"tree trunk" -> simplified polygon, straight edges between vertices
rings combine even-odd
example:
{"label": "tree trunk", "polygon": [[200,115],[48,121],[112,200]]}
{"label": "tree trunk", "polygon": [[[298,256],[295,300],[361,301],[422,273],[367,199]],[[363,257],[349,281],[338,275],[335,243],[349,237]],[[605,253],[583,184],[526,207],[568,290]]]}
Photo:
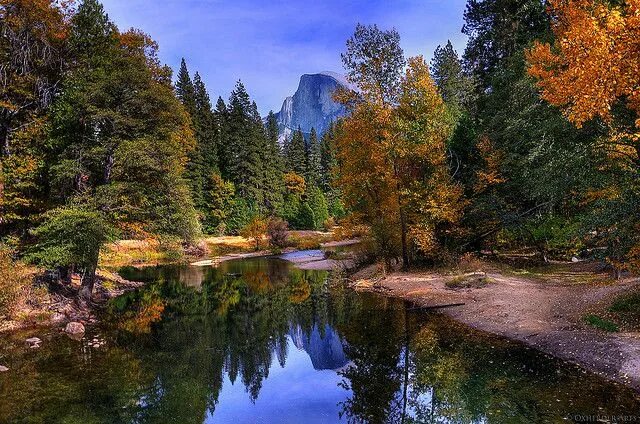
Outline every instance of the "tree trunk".
{"label": "tree trunk", "polygon": [[95,278],[97,267],[98,258],[98,254],[96,254],[91,264],[87,265],[84,269],[81,280],[81,287],[79,293],[79,297],[81,301],[86,302],[90,302],[95,282]]}
{"label": "tree trunk", "polygon": [[0,122],[0,158],[4,157],[9,155],[9,124],[3,118]]}
{"label": "tree trunk", "polygon": [[394,175],[396,179],[397,199],[399,209],[401,229],[402,258],[403,262],[402,269],[407,270],[409,266],[409,261],[407,245],[407,231],[406,218],[402,200],[401,191],[398,168],[396,164],[394,164]]}
{"label": "tree trunk", "polygon": [[58,270],[59,277],[62,282],[66,284],[70,284],[71,282],[73,271],[73,267],[71,266],[62,266],[64,267],[59,267]]}
{"label": "tree trunk", "polygon": [[104,182],[105,184],[109,184],[111,179],[111,175],[115,160],[114,154],[111,150],[109,153],[106,159],[104,172],[103,179],[104,177]]}
{"label": "tree trunk", "polygon": [[402,256],[403,260],[403,264],[402,269],[407,270],[409,266],[409,261],[407,245],[407,231],[406,220],[403,208],[401,206],[400,210],[401,232]]}

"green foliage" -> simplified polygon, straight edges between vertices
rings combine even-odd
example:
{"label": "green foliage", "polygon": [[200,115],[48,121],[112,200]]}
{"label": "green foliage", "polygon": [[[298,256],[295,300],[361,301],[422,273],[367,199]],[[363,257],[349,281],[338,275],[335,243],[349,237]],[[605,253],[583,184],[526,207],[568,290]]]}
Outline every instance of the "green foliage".
{"label": "green foliage", "polygon": [[227,231],[232,234],[238,234],[240,230],[246,226],[251,220],[254,217],[258,214],[254,206],[242,197],[236,197],[232,203],[230,212],[227,221]]}
{"label": "green foliage", "polygon": [[313,225],[310,227],[305,227],[310,229],[321,230],[325,221],[329,218],[329,214],[326,199],[322,191],[316,187],[312,187],[307,195],[307,203],[313,212]]}
{"label": "green foliage", "polygon": [[608,310],[611,313],[615,316],[616,320],[620,321],[625,327],[629,327],[635,330],[640,327],[640,292],[635,292],[624,294],[616,298],[612,303]]}
{"label": "green foliage", "polygon": [[301,205],[301,196],[292,194],[286,194],[285,200],[282,212],[282,216],[292,227],[297,228],[298,215]]}
{"label": "green foliage", "polygon": [[625,295],[618,298],[614,301],[609,309],[611,312],[620,313],[631,313],[640,314],[640,293],[633,293]]}
{"label": "green foliage", "polygon": [[292,139],[286,141],[284,148],[286,167],[287,172],[293,172],[299,175],[307,176],[307,167],[306,150],[304,136],[300,128],[298,128],[293,134]]}
{"label": "green foliage", "polygon": [[309,138],[307,150],[306,165],[306,173],[305,177],[307,184],[316,186],[321,183],[322,167],[322,154],[320,141],[314,128],[312,128]]}
{"label": "green foliage", "polygon": [[617,324],[607,319],[598,316],[593,314],[590,314],[583,317],[584,321],[588,324],[596,328],[609,332],[618,332],[619,328]]}
{"label": "green foliage", "polygon": [[226,221],[231,211],[235,189],[233,183],[223,180],[221,176],[216,173],[212,173],[208,183],[208,189],[205,195],[207,209],[205,211],[205,230],[210,233],[217,234],[224,234],[227,225]]}
{"label": "green foliage", "polygon": [[316,220],[314,212],[311,206],[307,202],[303,202],[300,207],[293,223],[294,227],[297,229],[315,229]]}
{"label": "green foliage", "polygon": [[436,48],[430,67],[432,76],[440,94],[447,105],[455,116],[457,116],[462,113],[470,102],[473,88],[471,78],[464,73],[462,63],[449,40],[445,47],[439,46]]}
{"label": "green foliage", "polygon": [[43,223],[33,230],[32,234],[36,238],[37,242],[28,256],[29,260],[52,270],[62,267],[74,266],[84,271],[89,269],[97,264],[98,257],[100,250],[105,243],[114,239],[116,233],[113,227],[107,221],[102,213],[85,206],[70,205],[52,210],[45,214]]}

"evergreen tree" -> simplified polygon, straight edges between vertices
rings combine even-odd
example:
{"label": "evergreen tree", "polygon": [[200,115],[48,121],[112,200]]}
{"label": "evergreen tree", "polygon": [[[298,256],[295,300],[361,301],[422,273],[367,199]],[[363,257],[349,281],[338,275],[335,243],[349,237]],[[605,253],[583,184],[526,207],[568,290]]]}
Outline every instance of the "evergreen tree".
{"label": "evergreen tree", "polygon": [[286,157],[286,170],[303,176],[307,175],[306,152],[304,136],[300,127],[293,133],[292,139],[287,144],[285,153]]}
{"label": "evergreen tree", "polygon": [[332,123],[322,137],[320,144],[320,178],[321,182],[320,185],[323,191],[327,193],[333,189],[333,179],[332,175],[337,164],[335,158],[332,145],[335,136],[336,124],[332,122]]}
{"label": "evergreen tree", "polygon": [[204,174],[218,171],[218,141],[215,118],[209,95],[199,73],[196,72],[194,77],[195,101],[196,106],[195,133],[199,148],[202,150]]}
{"label": "evergreen tree", "polygon": [[213,115],[216,144],[217,149],[216,150],[218,162],[218,167],[222,175],[229,175],[226,171],[226,159],[227,153],[225,149],[228,141],[227,139],[228,121],[228,112],[227,107],[222,97],[218,97]]}
{"label": "evergreen tree", "polygon": [[236,188],[237,195],[255,205],[262,205],[264,200],[263,183],[263,167],[261,149],[264,145],[264,133],[255,103],[251,102],[248,94],[243,84],[239,80],[231,95],[229,102],[228,122],[226,135],[227,141],[225,148],[226,174],[225,178],[233,182]]}
{"label": "evergreen tree", "polygon": [[445,47],[439,46],[436,49],[430,66],[431,74],[440,94],[447,105],[454,115],[459,115],[469,100],[472,90],[472,86],[470,78],[465,74],[460,60],[457,53],[454,49],[452,44],[449,40]]}
{"label": "evergreen tree", "polygon": [[196,109],[195,88],[190,76],[185,59],[182,58],[180,67],[175,85],[176,94],[179,99],[193,118],[196,114]]}
{"label": "evergreen tree", "polygon": [[309,185],[318,186],[321,184],[322,166],[321,146],[315,128],[312,128],[310,133],[308,145],[306,151],[307,155],[306,160],[307,167],[305,176]]}
{"label": "evergreen tree", "polygon": [[[185,176],[187,180],[191,191],[191,195],[196,206],[200,211],[204,210],[204,193],[205,189],[206,173],[204,169],[204,152],[203,139],[205,136],[204,132],[207,125],[207,117],[200,113],[197,103],[196,96],[196,88],[189,74],[185,60],[183,57],[175,86],[176,95],[183,105],[190,117],[196,143],[194,148],[190,151]],[[200,80],[200,102],[206,102],[206,90]]]}
{"label": "evergreen tree", "polygon": [[266,144],[263,153],[264,179],[265,201],[266,210],[271,214],[278,214],[282,209],[284,198],[284,179],[283,181],[284,167],[283,160],[278,143],[278,137],[279,135],[277,123],[274,113],[270,111],[267,118],[267,122],[265,130],[265,136]]}

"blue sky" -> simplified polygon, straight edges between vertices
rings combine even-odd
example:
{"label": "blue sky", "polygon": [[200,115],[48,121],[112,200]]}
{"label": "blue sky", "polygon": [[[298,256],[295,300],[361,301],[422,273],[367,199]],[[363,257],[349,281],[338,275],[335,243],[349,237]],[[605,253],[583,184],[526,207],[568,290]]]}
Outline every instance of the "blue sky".
{"label": "blue sky", "polygon": [[346,39],[353,33],[356,23],[375,24],[384,29],[395,27],[399,32],[406,55],[423,54],[429,61],[436,46],[450,39],[461,54],[466,41],[461,31],[465,0],[377,0],[329,1],[191,0],[102,0],[106,11],[122,31],[134,26],[151,35],[160,45],[160,59],[177,71],[181,58],[185,57],[190,71],[199,71],[214,101],[220,95],[226,100],[236,81],[240,78],[264,115],[271,109],[278,111],[285,97],[294,93],[301,74],[325,71],[343,72],[339,54],[344,50]]}

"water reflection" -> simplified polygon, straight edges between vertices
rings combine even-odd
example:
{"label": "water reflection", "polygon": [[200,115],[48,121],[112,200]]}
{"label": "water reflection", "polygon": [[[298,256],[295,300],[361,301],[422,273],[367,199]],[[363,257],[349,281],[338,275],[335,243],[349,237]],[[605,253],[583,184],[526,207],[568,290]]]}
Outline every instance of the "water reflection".
{"label": "water reflection", "polygon": [[353,293],[339,285],[329,288],[326,271],[299,271],[279,259],[254,259],[223,263],[219,269],[169,266],[122,270],[123,277],[150,282],[145,288],[114,300],[106,312],[110,325],[96,330],[107,338],[107,348],[89,347],[90,334],[80,343],[52,334],[37,351],[25,349],[20,335],[0,340],[0,360],[12,370],[0,376],[0,422],[115,422],[134,423],[273,422],[312,423],[339,422],[457,422],[464,423],[559,422],[574,415],[619,414],[640,411],[640,402],[634,393],[512,343],[478,333],[438,315],[429,316],[408,311],[400,301]]}

